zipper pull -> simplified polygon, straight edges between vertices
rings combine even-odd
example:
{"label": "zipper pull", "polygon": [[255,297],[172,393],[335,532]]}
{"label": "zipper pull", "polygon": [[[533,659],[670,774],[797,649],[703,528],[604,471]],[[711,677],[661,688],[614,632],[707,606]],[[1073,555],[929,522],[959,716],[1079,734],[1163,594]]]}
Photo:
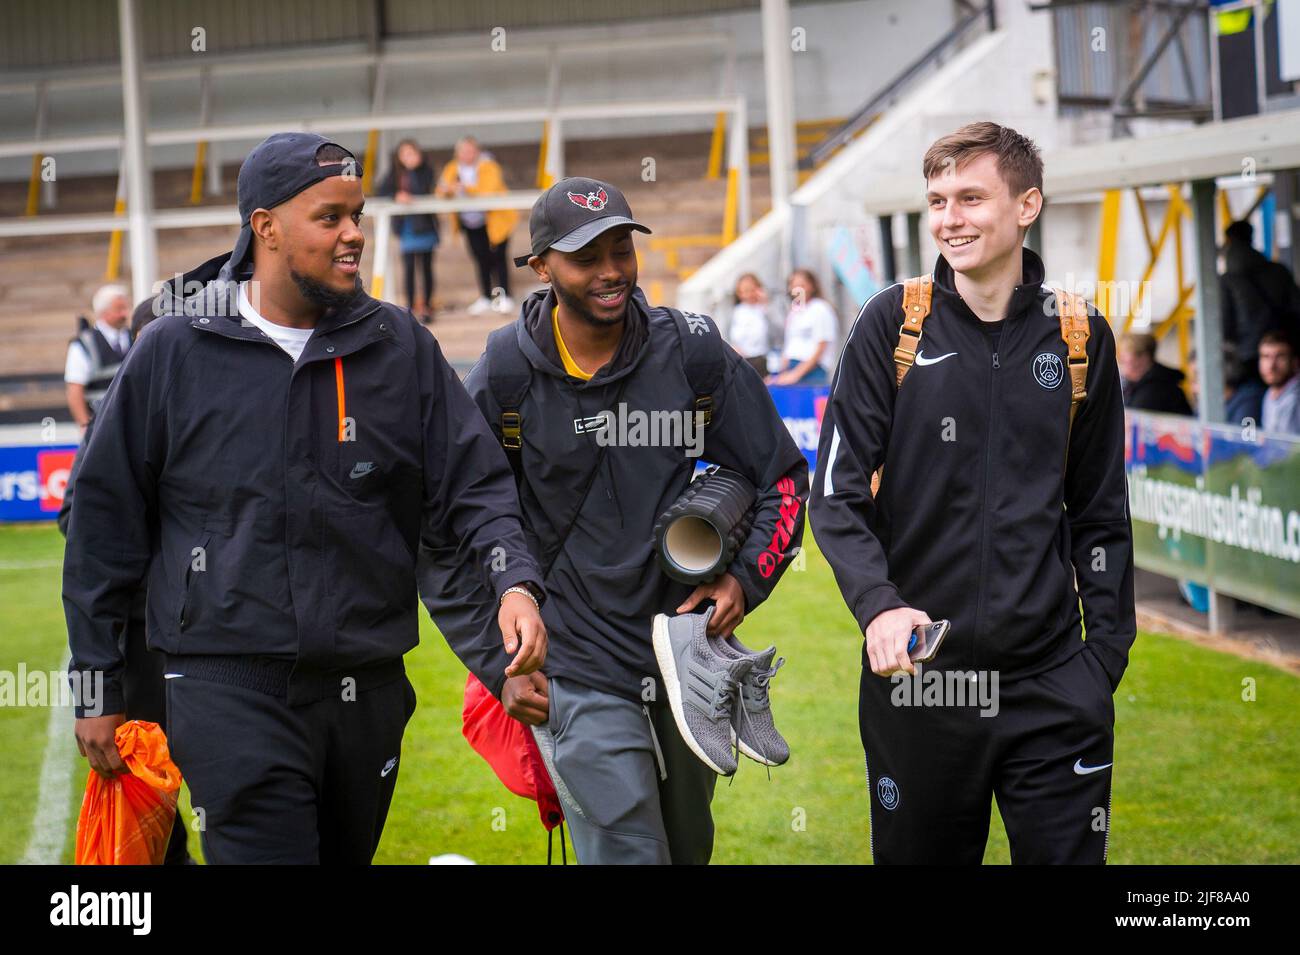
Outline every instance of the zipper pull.
{"label": "zipper pull", "polygon": [[992,356],[992,366],[995,370],[1000,368],[999,360],[999,356],[997,352],[994,352]]}

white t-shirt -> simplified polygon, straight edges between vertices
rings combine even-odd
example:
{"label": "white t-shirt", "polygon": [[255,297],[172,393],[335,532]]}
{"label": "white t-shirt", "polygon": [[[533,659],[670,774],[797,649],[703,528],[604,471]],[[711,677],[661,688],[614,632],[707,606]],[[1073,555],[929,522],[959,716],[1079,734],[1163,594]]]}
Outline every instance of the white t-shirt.
{"label": "white t-shirt", "polygon": [[733,308],[728,339],[739,354],[746,358],[765,356],[769,348],[769,329],[766,311],[764,306],[738,302]]}
{"label": "white t-shirt", "polygon": [[[74,341],[69,346],[66,358],[64,379],[66,383],[85,385],[89,384],[91,373],[91,360],[85,349],[79,341]],[[116,344],[124,353],[130,346],[129,331],[125,325],[120,329],[116,329],[101,320],[96,320],[95,327],[112,344]]]}
{"label": "white t-shirt", "polygon": [[253,308],[246,294],[246,282],[239,284],[238,309],[242,317],[259,329],[287,353],[296,363],[314,331],[314,328],[301,329],[284,326],[266,320]]}
{"label": "white t-shirt", "polygon": [[[459,178],[462,185],[471,187],[477,185],[477,163],[470,165],[458,163]],[[460,212],[460,222],[467,228],[480,228],[485,224],[486,218],[483,212],[476,211]]]}
{"label": "white t-shirt", "polygon": [[806,360],[814,354],[818,343],[827,342],[818,363],[830,373],[837,358],[838,322],[832,307],[824,299],[814,298],[802,307],[792,307],[787,317],[783,359],[799,362]]}

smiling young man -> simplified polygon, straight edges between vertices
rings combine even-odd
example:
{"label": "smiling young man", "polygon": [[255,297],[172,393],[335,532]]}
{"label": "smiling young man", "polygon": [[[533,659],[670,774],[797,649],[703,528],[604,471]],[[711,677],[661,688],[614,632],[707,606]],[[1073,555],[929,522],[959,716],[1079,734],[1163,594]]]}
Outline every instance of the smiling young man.
{"label": "smiling young man", "polygon": [[[544,749],[554,744],[552,766],[578,857],[582,863],[706,863],[714,845],[710,804],[717,775],[688,749],[661,688],[650,635],[655,614],[685,614],[714,601],[708,634],[726,637],[771,593],[801,541],[808,469],[756,371],[722,340],[712,320],[649,305],[638,288],[633,231],[646,232],[616,187],[596,180],[570,177],[555,184],[535,202],[530,219],[531,254],[518,259],[548,285],[522,302],[520,319],[490,336],[485,354],[468,376],[466,387],[515,459],[526,533],[543,566],[548,597],[542,612],[552,641],[545,671],[506,679],[499,696],[511,716],[548,731]],[[695,590],[664,575],[652,549],[653,526],[689,484],[700,457],[740,473],[759,490],[752,528],[726,573]],[[679,421],[675,442],[644,428],[611,426],[610,417],[626,420],[641,412],[658,421]],[[462,591],[425,578],[421,590],[454,606]],[[445,555],[442,571],[454,570],[454,555]],[[702,421],[703,442],[688,439]]]}
{"label": "smiling young man", "polygon": [[[867,761],[875,862],[979,863],[985,850],[992,797],[996,796],[1016,863],[1102,863],[1107,853],[1114,713],[1112,700],[1135,636],[1132,549],[1124,470],[1123,410],[1113,335],[1106,320],[1081,301],[1044,287],[1043,262],[1021,243],[1042,208],[1042,166],[1036,146],[1022,135],[992,123],[973,123],[935,142],[924,157],[931,234],[940,252],[933,274],[884,290],[864,306],[847,341],[823,419],[811,513],[819,543],[864,637],[859,723]],[[952,630],[928,669],[952,692],[924,696],[907,650],[913,627],[949,619]],[[995,706],[957,687],[997,686]],[[872,475],[884,466],[878,493],[872,494]]]}
{"label": "smiling young man", "polygon": [[134,593],[147,573],[148,646],[165,653],[169,751],[188,783],[209,863],[368,863],[377,847],[394,789],[402,735],[416,703],[401,657],[418,643],[416,556],[421,543],[454,546],[495,610],[500,636],[490,647],[455,646],[487,678],[533,672],[545,658],[546,638],[538,607],[541,577],[524,540],[513,476],[503,453],[432,338],[407,311],[368,297],[357,276],[363,247],[361,171],[350,152],[313,134],[283,133],[268,138],[250,153],[239,172],[238,199],[243,225],[235,248],[162,290],[160,316],[129,355],[106,397],[81,463],[67,536],[63,586],[73,671],[104,675],[103,716],[77,709],[76,740],[94,770],[109,775],[125,771],[113,735],[123,720],[121,635]]}

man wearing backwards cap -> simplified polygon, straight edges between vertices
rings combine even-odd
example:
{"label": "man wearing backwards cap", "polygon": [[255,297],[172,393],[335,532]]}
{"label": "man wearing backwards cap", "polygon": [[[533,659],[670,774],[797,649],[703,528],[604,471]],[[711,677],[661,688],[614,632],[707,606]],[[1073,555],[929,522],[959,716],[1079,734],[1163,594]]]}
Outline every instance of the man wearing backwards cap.
{"label": "man wearing backwards cap", "polygon": [[[520,258],[549,286],[523,301],[518,321],[495,332],[465,385],[500,438],[515,446],[526,532],[544,568],[548,597],[542,612],[552,639],[545,672],[507,678],[499,696],[510,715],[535,726],[547,725],[554,743],[553,762],[579,860],[585,863],[705,863],[714,844],[710,804],[717,775],[693,754],[681,737],[661,687],[651,643],[651,621],[657,613],[686,613],[714,600],[709,633],[725,637],[770,593],[800,544],[808,468],[756,371],[723,342],[711,319],[650,306],[638,288],[632,231],[651,231],[635,220],[621,191],[606,182],[572,177],[555,184],[537,200],[530,217],[531,254]],[[741,473],[760,490],[752,530],[726,574],[694,590],[663,575],[650,543],[655,522],[689,484],[701,451],[703,458]],[[684,422],[676,447],[628,428],[625,442],[600,417],[694,415],[702,401],[712,403],[711,419],[703,426],[703,445],[687,439]],[[455,571],[450,555],[421,579],[427,605],[456,599],[458,588],[441,586]]]}
{"label": "man wearing backwards cap", "polygon": [[546,634],[538,611],[541,575],[527,549],[509,463],[430,335],[404,310],[368,297],[360,283],[362,192],[358,164],[349,151],[314,134],[282,133],[263,141],[245,160],[237,180],[242,227],[235,248],[161,290],[158,318],[128,357],[106,397],[81,465],[65,554],[64,597],[74,673],[103,677],[102,699],[77,705],[76,736],[93,769],[109,776],[125,770],[113,740],[122,717],[120,633],[136,588],[148,572],[148,643],[167,655],[168,744],[203,819],[203,850],[209,862],[367,863],[377,847],[395,785],[401,738],[416,701],[401,659],[418,642],[416,556],[421,543],[457,548],[494,608],[500,636],[453,640],[455,650],[484,681],[535,671],[546,655]]}

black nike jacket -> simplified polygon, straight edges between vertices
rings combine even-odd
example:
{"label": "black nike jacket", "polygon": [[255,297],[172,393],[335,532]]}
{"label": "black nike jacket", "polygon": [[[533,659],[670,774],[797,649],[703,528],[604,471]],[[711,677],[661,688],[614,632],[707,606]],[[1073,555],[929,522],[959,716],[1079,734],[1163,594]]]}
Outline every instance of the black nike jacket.
{"label": "black nike jacket", "polygon": [[[823,419],[810,513],[816,536],[861,631],[882,611],[907,605],[952,622],[952,630],[933,665],[940,669],[996,669],[1007,680],[1051,669],[1082,649],[1080,599],[1088,646],[1117,687],[1136,634],[1131,531],[1124,466],[1123,407],[1112,332],[1106,320],[1090,308],[1087,396],[1069,433],[1071,390],[1053,292],[1042,286],[1044,267],[1034,252],[1024,250],[1024,283],[1016,288],[999,330],[982,323],[956,293],[952,270],[941,256],[935,268],[932,310],[925,322],[917,360],[898,391],[893,356],[902,319],[902,285],[883,290],[864,305],[846,342]],[[877,498],[870,494],[870,474],[885,465]]]}
{"label": "black nike jacket", "polygon": [[[360,294],[346,309],[325,314],[296,362],[256,327],[242,320],[235,305],[236,284],[216,279],[226,255],[183,277],[184,289],[201,288],[182,302],[175,289],[166,289],[167,313],[150,324],[123,364],[100,409],[77,476],[65,551],[63,593],[74,671],[104,671],[104,713],[121,712],[122,655],[117,641],[137,588],[147,574],[147,645],[180,658],[268,658],[295,661],[290,700],[320,684],[318,674],[389,666],[418,643],[416,560],[421,541],[455,545],[494,600],[510,585],[542,581],[523,534],[513,474],[502,450],[434,340],[405,310]],[[476,656],[501,670],[507,663],[499,632]]]}

